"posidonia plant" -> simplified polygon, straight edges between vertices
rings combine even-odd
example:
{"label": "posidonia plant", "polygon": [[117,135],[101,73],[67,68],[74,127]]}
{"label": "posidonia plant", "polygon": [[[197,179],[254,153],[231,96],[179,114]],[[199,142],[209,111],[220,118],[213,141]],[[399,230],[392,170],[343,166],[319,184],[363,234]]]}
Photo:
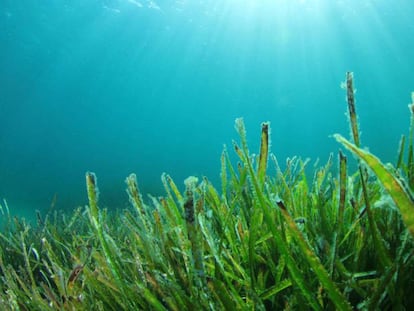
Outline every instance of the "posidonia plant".
{"label": "posidonia plant", "polygon": [[[55,211],[38,218],[37,224],[31,225],[23,219],[11,217],[6,201],[0,206],[5,222],[0,235],[0,304],[3,310],[300,310],[403,310],[414,304],[413,215],[414,204],[411,192],[414,186],[413,119],[412,115],[406,155],[406,138],[402,137],[395,166],[382,164],[378,158],[361,148],[355,104],[352,73],[347,73],[345,86],[347,93],[352,142],[335,133],[335,138],[357,158],[358,170],[354,173],[348,171],[346,155],[339,151],[337,165],[333,155],[323,167],[315,168],[312,180],[304,173],[308,162],[298,158],[288,159],[283,170],[269,148],[270,123],[262,123],[258,157],[249,152],[242,118],[235,121],[240,141],[232,144],[239,161],[233,164],[225,148],[221,158],[221,188],[215,188],[207,178],[188,177],[185,182],[185,190],[181,192],[171,177],[165,173],[161,178],[165,189],[165,196],[143,198],[134,173],[127,177],[126,182],[130,205],[128,209],[111,211],[99,207],[97,176],[89,171],[85,176],[89,206],[75,209],[71,214]],[[338,165],[338,174],[333,174],[331,168]]]}

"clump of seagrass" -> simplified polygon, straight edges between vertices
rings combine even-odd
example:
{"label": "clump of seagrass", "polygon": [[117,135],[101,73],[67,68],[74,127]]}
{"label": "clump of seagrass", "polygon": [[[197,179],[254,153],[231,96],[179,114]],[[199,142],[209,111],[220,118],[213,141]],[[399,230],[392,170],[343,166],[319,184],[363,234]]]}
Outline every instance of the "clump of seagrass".
{"label": "clump of seagrass", "polygon": [[125,178],[131,207],[113,211],[100,207],[97,178],[93,172],[86,173],[86,184],[89,203],[85,208],[78,208],[70,215],[53,211],[33,226],[23,220],[11,217],[5,201],[0,207],[5,223],[0,235],[0,304],[4,310],[275,310],[372,310],[407,309],[414,303],[412,274],[414,276],[413,209],[414,166],[413,141],[414,121],[412,105],[407,156],[404,151],[406,139],[402,136],[395,167],[383,165],[375,156],[361,149],[353,75],[347,72],[345,84],[353,144],[336,133],[335,138],[358,158],[358,172],[348,172],[346,155],[340,151],[338,157],[338,174],[333,174],[334,156],[330,156],[325,166],[315,168],[313,180],[304,172],[308,162],[298,158],[288,159],[283,169],[270,151],[270,122],[262,123],[258,156],[250,152],[243,120],[237,118],[235,126],[241,141],[232,143],[238,161],[234,164],[225,148],[221,157],[221,187],[219,192],[207,178],[188,177],[182,192],[169,175],[163,174],[161,178],[166,193],[160,197],[142,197],[135,173]]}

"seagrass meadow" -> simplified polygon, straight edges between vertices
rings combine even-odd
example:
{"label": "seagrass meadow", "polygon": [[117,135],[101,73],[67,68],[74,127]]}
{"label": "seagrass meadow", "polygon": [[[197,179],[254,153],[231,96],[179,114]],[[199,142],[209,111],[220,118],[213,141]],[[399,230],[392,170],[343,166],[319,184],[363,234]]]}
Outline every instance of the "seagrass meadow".
{"label": "seagrass meadow", "polygon": [[[130,209],[111,211],[99,207],[97,178],[93,172],[86,172],[86,186],[89,205],[75,210],[71,214],[53,211],[44,216],[39,214],[35,225],[11,216],[6,201],[2,203],[1,210],[5,223],[0,235],[0,304],[3,310],[356,310],[408,310],[414,303],[414,250],[413,246],[414,224],[414,153],[413,148],[414,104],[409,105],[411,118],[408,136],[402,136],[394,164],[384,164],[376,157],[361,147],[355,103],[352,73],[347,73],[344,85],[347,96],[351,141],[335,133],[339,148],[347,149],[331,156],[325,165],[313,168],[313,178],[304,173],[310,162],[299,158],[288,159],[283,170],[269,149],[270,123],[262,123],[258,155],[252,154],[247,145],[245,128],[242,119],[237,119],[235,126],[240,140],[232,145],[238,162],[231,161],[228,149],[223,150],[221,161],[221,186],[215,188],[207,178],[188,177],[185,181],[185,191],[181,192],[173,179],[167,174],[162,175],[165,196],[143,198],[134,173],[126,178],[126,186],[130,201]],[[357,169],[354,173],[348,167],[350,161],[355,161]]]}

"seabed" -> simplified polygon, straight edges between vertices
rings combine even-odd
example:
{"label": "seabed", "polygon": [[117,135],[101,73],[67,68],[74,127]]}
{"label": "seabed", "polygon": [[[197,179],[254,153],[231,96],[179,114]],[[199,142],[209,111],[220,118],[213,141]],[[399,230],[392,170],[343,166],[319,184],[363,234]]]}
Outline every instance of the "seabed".
{"label": "seabed", "polygon": [[[134,173],[125,179],[131,206],[124,210],[110,211],[99,207],[97,178],[93,172],[86,172],[86,187],[89,204],[70,213],[54,211],[44,216],[39,215],[34,227],[22,219],[11,216],[6,201],[0,206],[6,224],[0,234],[0,304],[3,310],[286,310],[405,310],[414,304],[414,200],[412,194],[414,187],[414,153],[413,149],[414,103],[410,105],[411,118],[408,139],[402,136],[397,152],[397,163],[385,165],[375,156],[361,148],[354,95],[353,74],[347,72],[345,84],[352,140],[348,140],[336,133],[333,137],[354,156],[357,167],[356,172],[349,172],[347,156],[340,150],[337,157],[331,156],[325,166],[315,169],[312,181],[304,174],[307,163],[299,158],[288,159],[284,171],[280,167],[275,156],[269,152],[270,123],[262,123],[258,157],[251,154],[248,147],[243,119],[235,120],[239,141],[232,144],[239,161],[233,165],[225,148],[221,157],[221,188],[215,188],[206,177],[185,179],[185,191],[181,193],[172,178],[165,173],[162,177],[166,195],[144,201]],[[337,167],[338,174],[332,174],[332,167]]]}

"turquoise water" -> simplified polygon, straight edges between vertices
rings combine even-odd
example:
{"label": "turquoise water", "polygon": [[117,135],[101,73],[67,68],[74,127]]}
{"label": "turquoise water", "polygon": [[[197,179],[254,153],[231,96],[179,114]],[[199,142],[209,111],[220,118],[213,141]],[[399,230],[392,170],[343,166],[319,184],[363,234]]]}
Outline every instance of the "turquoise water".
{"label": "turquoise water", "polygon": [[272,129],[272,149],[281,163],[295,155],[325,161],[331,151],[337,153],[339,146],[330,135],[337,132],[347,135],[345,92],[339,87],[347,71],[354,71],[357,91],[357,105],[362,131],[362,144],[386,161],[394,162],[400,134],[406,133],[409,120],[407,105],[414,87],[413,71],[414,67],[414,2],[406,0],[349,1],[319,0],[238,0],[216,1],[76,0],[12,1],[2,0],[0,6],[0,196],[6,200],[14,213],[32,215],[34,209],[47,210],[56,196],[56,208],[69,209],[87,203],[83,176],[88,169],[98,175],[102,206],[123,207],[127,204],[124,179],[131,172],[136,172],[142,191],[157,195],[162,193],[160,175],[167,171],[180,186],[188,175],[206,176],[219,186],[220,155],[224,144],[231,146],[232,139],[237,138],[233,121],[238,117],[244,117],[251,149],[258,148],[261,121],[270,121]]}

